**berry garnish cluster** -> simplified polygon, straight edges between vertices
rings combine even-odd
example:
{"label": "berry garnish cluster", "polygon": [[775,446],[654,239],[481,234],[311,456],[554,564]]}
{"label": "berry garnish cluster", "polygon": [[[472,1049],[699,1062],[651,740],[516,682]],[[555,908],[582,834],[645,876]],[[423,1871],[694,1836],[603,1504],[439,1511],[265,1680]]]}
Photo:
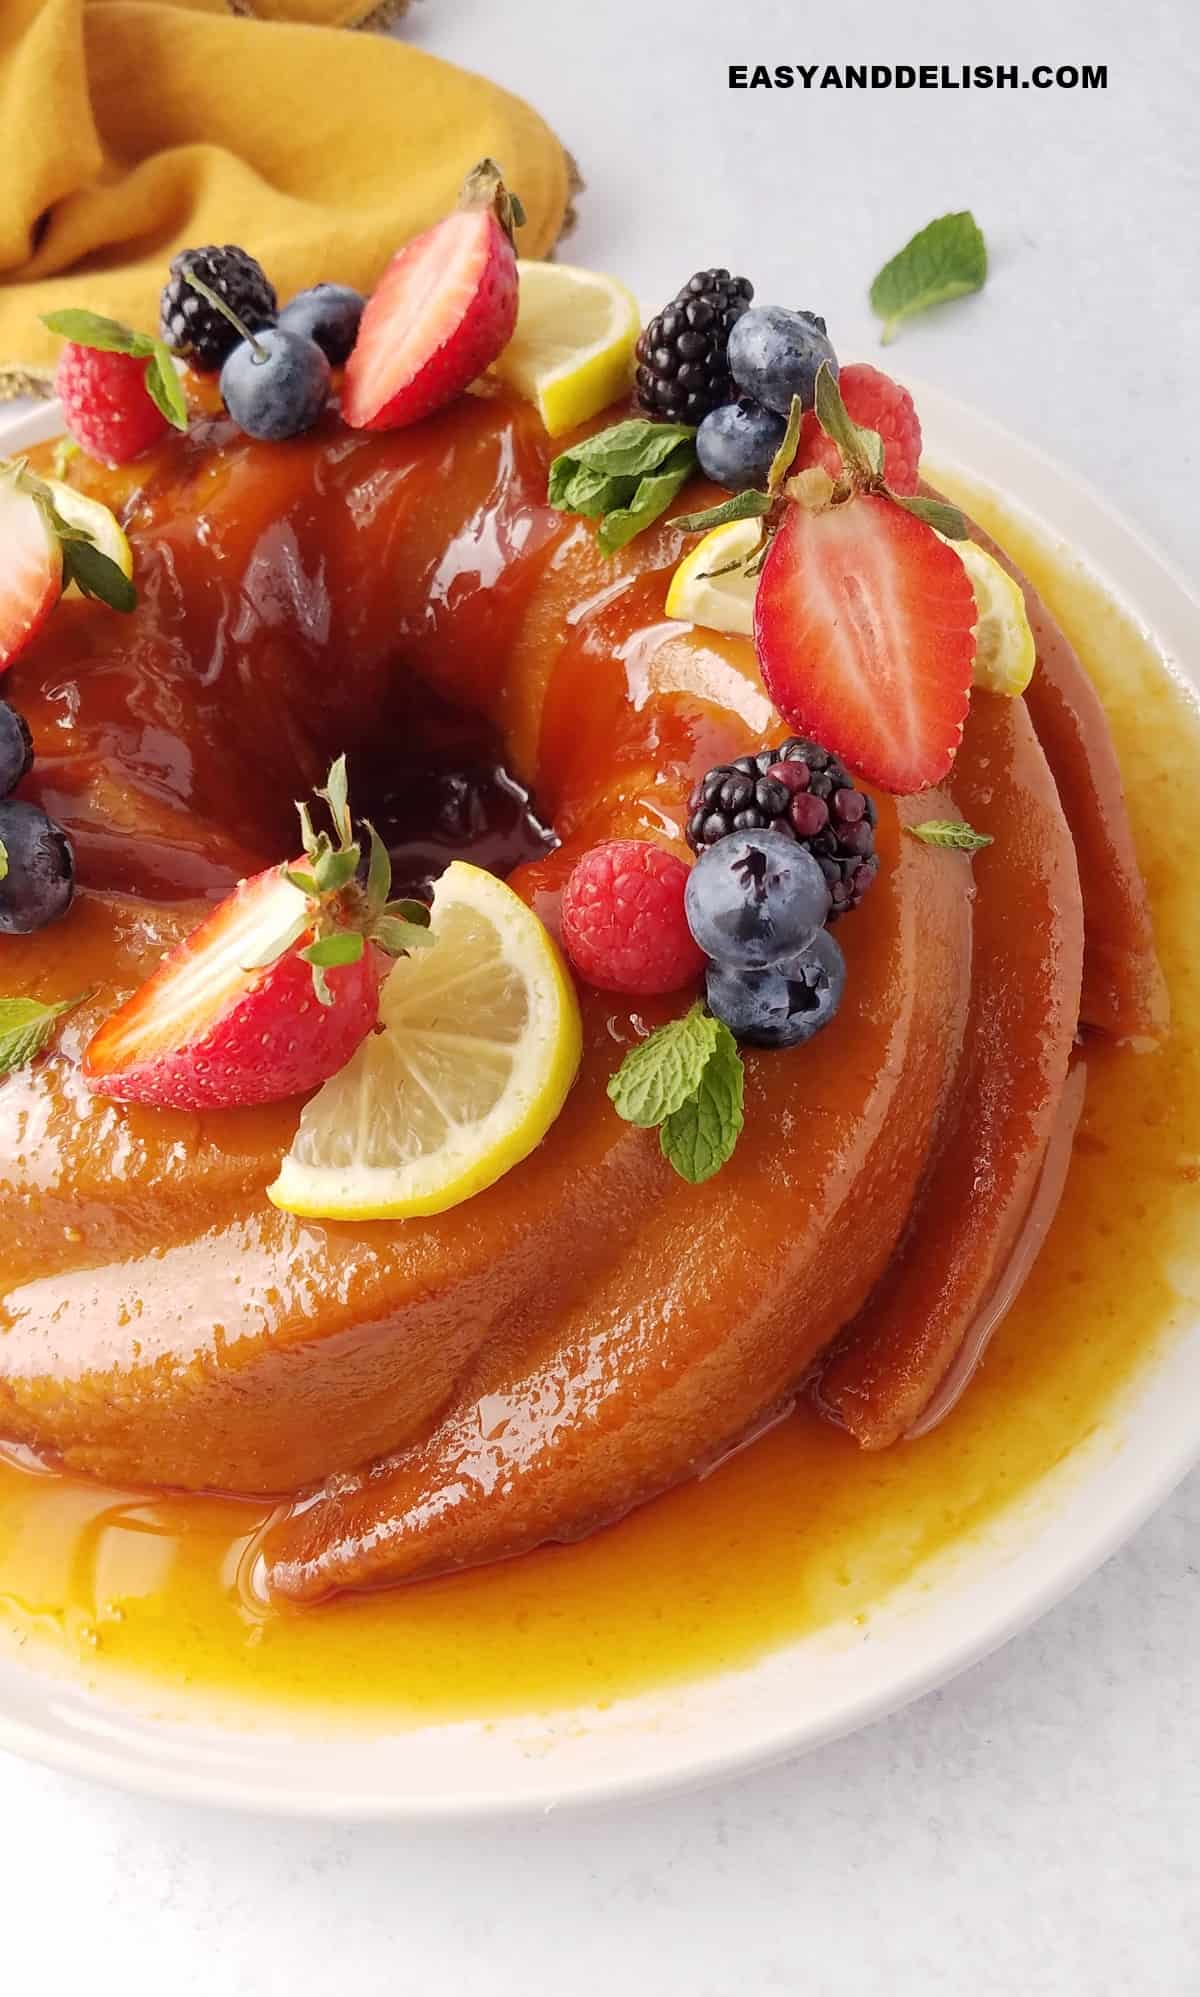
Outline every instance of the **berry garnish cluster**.
{"label": "berry garnish cluster", "polygon": [[158,335],[143,334],[86,311],[50,313],[45,323],[66,340],[54,381],[69,432],[87,452],[110,465],[128,463],[160,440],[169,427],[187,430],[188,408],[174,363],[183,360],[198,374],[218,374],[222,399],[231,418],[249,437],[280,442],[311,430],[331,401],[334,369],[342,369],[341,414],[353,429],[386,429],[411,424],[449,404],[497,358],[512,336],[517,316],[518,278],[514,233],[524,214],[493,162],[485,160],[468,176],[458,210],[397,251],[369,300],[345,285],[325,281],[302,291],[280,309],[274,284],[257,260],[237,244],[184,249],[173,260],[161,299]]}
{"label": "berry garnish cluster", "polygon": [[702,1183],[727,1162],[743,1124],[743,1070],[737,1042],[772,1048],[798,1046],[828,1025],[838,1010],[846,983],[843,955],[827,928],[832,898],[819,862],[792,832],[769,827],[729,833],[703,848],[693,868],[649,841],[612,841],[593,849],[577,862],[562,894],[562,937],[574,969],[591,984],[633,996],[671,991],[704,979],[705,1001],[635,1044],[609,1083],[609,1095],[619,1115],[640,1127],[658,1127],[662,1151],[677,1173],[690,1183]]}
{"label": "berry garnish cluster", "polygon": [[840,1005],[846,977],[841,951],[826,929],[832,898],[819,862],[789,833],[769,828],[733,833],[703,850],[689,876],[684,904],[691,933],[707,957],[706,996],[711,1011],[726,1024],[737,1039],[765,1047],[790,1047],[808,1040],[830,1022]]}
{"label": "berry garnish cluster", "polygon": [[696,442],[699,465],[706,475],[731,492],[765,485],[774,459],[784,439],[793,399],[799,397],[803,409],[812,408],[817,371],[825,364],[835,376],[839,366],[822,317],[812,313],[770,306],[751,309],[737,322],[729,339],[728,366],[738,396],[713,409],[699,426]]}
{"label": "berry garnish cluster", "polygon": [[870,797],[856,786],[843,761],[815,741],[794,736],[779,746],[714,767],[696,784],[689,799],[688,844],[698,853],[737,832],[771,829],[794,838],[816,859],[830,892],[829,922],[857,907],[876,876],[879,864],[874,842],[876,808]]}
{"label": "berry garnish cluster", "polygon": [[564,887],[561,919],[563,944],[577,974],[598,988],[638,996],[667,993],[704,980],[705,1003],[648,1037],[628,1054],[608,1091],[620,1115],[637,1124],[659,1126],[662,1149],[676,1170],[692,1183],[710,1177],[729,1156],[742,1125],[742,1082],[737,1042],[768,1048],[798,1047],[831,1022],[841,1005],[847,975],[842,954],[827,925],[857,907],[879,868],[874,849],[875,806],[836,758],[814,741],[796,739],[710,770],[693,791],[687,837],[698,857],[693,867],[648,840],[605,841],[579,858]]}

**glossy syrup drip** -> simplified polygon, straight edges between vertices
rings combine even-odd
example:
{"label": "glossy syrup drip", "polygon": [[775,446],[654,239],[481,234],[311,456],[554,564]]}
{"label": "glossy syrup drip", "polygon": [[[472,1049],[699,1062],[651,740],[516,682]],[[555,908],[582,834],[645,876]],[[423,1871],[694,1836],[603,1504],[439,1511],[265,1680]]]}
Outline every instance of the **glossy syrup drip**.
{"label": "glossy syrup drip", "polygon": [[[979,494],[961,495],[1027,567],[1100,683],[1116,730],[1174,1006],[1175,1031],[1155,1054],[1089,1043],[1087,1103],[1063,1204],[1046,1247],[964,1400],[933,1435],[870,1458],[804,1408],[714,1471],[581,1544],[546,1550],[496,1568],[301,1614],[262,1610],[238,1592],[238,1564],[266,1512],[262,1505],[122,1492],[0,1463],[0,1621],[18,1642],[43,1643],[103,1687],[125,1672],[186,1685],[211,1705],[267,1698],[312,1711],[322,1728],[539,1709],[587,1698],[602,1700],[749,1660],[765,1648],[826,1624],[863,1624],[890,1587],[980,1530],[1089,1438],[1118,1437],[1120,1395],[1195,1294],[1200,1192],[1200,945],[1191,916],[1190,852],[1200,839],[1200,800],[1189,777],[1200,754],[1200,723],[1131,622],[1085,576],[1059,568],[1031,536]],[[1174,801],[1168,823],[1158,804],[1166,785]]]}

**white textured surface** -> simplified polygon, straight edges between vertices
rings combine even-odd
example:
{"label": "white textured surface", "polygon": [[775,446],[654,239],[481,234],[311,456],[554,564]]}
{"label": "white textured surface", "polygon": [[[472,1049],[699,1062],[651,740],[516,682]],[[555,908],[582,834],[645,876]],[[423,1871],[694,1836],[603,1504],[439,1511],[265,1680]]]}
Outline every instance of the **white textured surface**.
{"label": "white textured surface", "polygon": [[[700,1796],[603,1817],[451,1834],[272,1827],[130,1801],[0,1761],[0,1888],[5,1988],[217,1996],[344,1989],[477,1993],[640,1991],[870,1993],[1186,1993],[1200,1984],[1198,1701],[1200,1478],[1195,1477],[1124,1553],[1028,1636],[910,1712],[790,1768]],[[558,126],[590,182],[570,256],[617,269],[645,296],[666,295],[696,264],[725,260],[753,274],[761,293],[824,310],[843,355],[879,358],[863,296],[872,271],[916,226],[950,206],[973,205],[994,250],[989,291],[907,330],[889,359],[987,409],[1099,484],[1181,564],[1195,566],[1196,322],[1200,33],[1184,0],[1057,0],[1055,5],[848,4],[818,11],[762,0],[738,9],[702,0],[424,0],[409,19],[412,39],[522,89]],[[1106,93],[728,94],[726,64],[753,61],[1107,61]]]}

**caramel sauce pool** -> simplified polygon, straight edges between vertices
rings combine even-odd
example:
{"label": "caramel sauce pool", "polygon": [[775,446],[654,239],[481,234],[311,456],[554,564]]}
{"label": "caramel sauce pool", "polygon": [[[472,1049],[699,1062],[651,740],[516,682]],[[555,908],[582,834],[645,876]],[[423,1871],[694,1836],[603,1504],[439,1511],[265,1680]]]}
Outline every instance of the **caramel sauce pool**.
{"label": "caramel sauce pool", "polygon": [[266,1512],[258,1503],[125,1493],[0,1461],[0,1637],[108,1692],[149,1679],[226,1713],[266,1700],[323,1724],[418,1723],[600,1702],[747,1662],[769,1648],[836,1622],[858,1621],[925,1562],[969,1539],[1086,1441],[1119,1438],[1120,1394],[1184,1310],[1200,1243],[1200,938],[1194,919],[1194,854],[1200,846],[1200,716],[1126,613],[1085,572],[1062,559],[1021,516],[943,472],[938,477],[1001,540],[1038,586],[1099,684],[1114,726],[1173,1004],[1173,1034],[1156,1052],[1090,1046],[1088,1100],[1064,1201],[1047,1246],[959,1409],[927,1439],[872,1457],[802,1410],[714,1472],[588,1540],[472,1574],[298,1612],[256,1610],[238,1590],[240,1556]]}

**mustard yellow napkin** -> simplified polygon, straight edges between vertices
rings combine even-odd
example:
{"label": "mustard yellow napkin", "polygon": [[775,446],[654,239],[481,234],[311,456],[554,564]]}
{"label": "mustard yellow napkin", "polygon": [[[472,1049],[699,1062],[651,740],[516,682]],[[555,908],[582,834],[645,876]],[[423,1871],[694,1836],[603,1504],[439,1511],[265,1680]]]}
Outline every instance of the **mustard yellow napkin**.
{"label": "mustard yellow napkin", "polygon": [[559,235],[570,192],[570,162],[551,130],[528,106],[490,83],[392,39],[344,31],[374,9],[368,0],[253,0],[199,0],[2,0],[0,7],[0,128],[4,141],[4,185],[0,203],[0,363],[45,367],[59,345],[40,325],[41,312],[82,305],[151,331],[170,258],[182,247],[236,241],[260,259],[282,297],[323,278],[368,289],[394,248],[452,208],[463,177],[478,157],[494,156],[526,207],[521,253],[544,257]]}

